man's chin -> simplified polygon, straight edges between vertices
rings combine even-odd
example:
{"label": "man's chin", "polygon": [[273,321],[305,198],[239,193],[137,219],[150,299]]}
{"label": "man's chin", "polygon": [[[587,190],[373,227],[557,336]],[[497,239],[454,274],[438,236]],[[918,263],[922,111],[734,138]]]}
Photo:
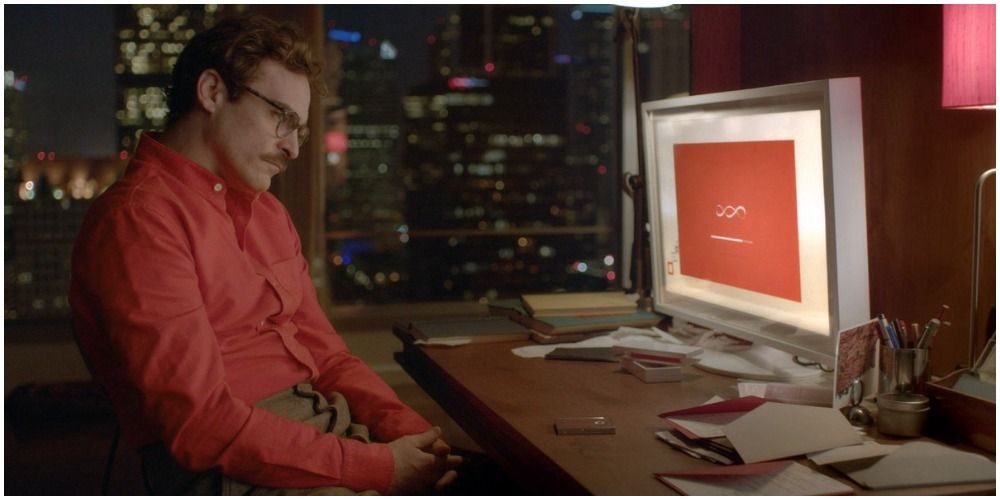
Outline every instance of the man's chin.
{"label": "man's chin", "polygon": [[247,182],[242,180],[239,182],[230,183],[230,188],[236,191],[242,192],[246,194],[255,195],[268,191],[271,185],[271,179],[267,179],[265,180],[259,181],[252,183]]}

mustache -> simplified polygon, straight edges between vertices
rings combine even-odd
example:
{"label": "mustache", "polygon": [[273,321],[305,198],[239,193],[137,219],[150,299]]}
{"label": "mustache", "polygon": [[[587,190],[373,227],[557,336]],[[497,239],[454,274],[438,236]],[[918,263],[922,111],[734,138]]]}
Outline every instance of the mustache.
{"label": "mustache", "polygon": [[281,167],[283,171],[286,167],[287,169],[288,159],[283,155],[266,155],[262,156],[263,161],[264,160],[275,164]]}

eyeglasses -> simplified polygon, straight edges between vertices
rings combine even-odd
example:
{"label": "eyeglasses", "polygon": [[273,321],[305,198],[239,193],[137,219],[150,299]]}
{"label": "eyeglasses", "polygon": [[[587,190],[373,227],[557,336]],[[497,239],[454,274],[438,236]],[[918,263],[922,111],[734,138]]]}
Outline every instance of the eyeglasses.
{"label": "eyeglasses", "polygon": [[298,114],[293,111],[289,110],[287,106],[262,95],[250,87],[241,85],[240,87],[275,108],[279,113],[279,119],[275,130],[276,138],[283,138],[295,131],[297,135],[298,145],[301,146],[308,140],[309,132],[308,126],[300,123],[300,118]]}

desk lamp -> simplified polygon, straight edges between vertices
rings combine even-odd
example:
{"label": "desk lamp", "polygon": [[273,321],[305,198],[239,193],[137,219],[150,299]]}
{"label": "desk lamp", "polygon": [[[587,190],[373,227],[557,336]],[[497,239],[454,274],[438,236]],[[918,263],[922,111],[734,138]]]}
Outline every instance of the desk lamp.
{"label": "desk lamp", "polygon": [[642,100],[640,92],[639,55],[638,45],[641,27],[639,23],[640,11],[639,7],[621,7],[617,10],[621,30],[618,34],[626,36],[630,44],[629,51],[631,58],[632,82],[636,124],[637,158],[637,174],[626,175],[624,181],[624,190],[633,200],[633,237],[632,262],[634,270],[633,287],[638,295],[637,306],[643,310],[652,310],[652,301],[650,287],[650,249],[649,236],[646,226],[648,221],[645,189],[645,151],[643,133],[643,121],[641,112]]}
{"label": "desk lamp", "polygon": [[[971,291],[969,317],[969,370],[960,369],[939,380],[928,383],[927,388],[932,400],[932,419],[938,421],[937,427],[963,437],[979,448],[994,451],[996,446],[995,429],[996,422],[995,385],[982,381],[976,372],[981,368],[974,363],[974,358],[979,300],[982,200],[983,187],[987,179],[995,175],[995,167],[982,172],[976,183],[973,231],[973,257],[971,267]],[[943,58],[942,75],[942,107],[949,109],[995,109],[995,5],[943,5],[942,11]]]}
{"label": "desk lamp", "polygon": [[[942,107],[949,109],[995,109],[996,72],[995,63],[995,5],[942,5],[943,37]],[[973,257],[971,269],[971,293],[968,364],[973,368],[979,300],[982,204],[983,188],[989,177],[995,176],[996,168],[991,168],[982,173],[976,183],[973,232]]]}

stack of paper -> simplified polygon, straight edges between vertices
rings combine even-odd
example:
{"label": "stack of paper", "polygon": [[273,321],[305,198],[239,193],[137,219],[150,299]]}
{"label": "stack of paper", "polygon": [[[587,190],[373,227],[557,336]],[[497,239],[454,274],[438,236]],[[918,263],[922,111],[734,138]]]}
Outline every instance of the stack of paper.
{"label": "stack of paper", "polygon": [[728,459],[724,450],[730,446],[736,458],[745,464],[656,474],[660,480],[683,493],[697,495],[802,495],[851,493],[851,487],[794,462],[778,460],[821,451],[861,444],[861,438],[840,412],[835,409],[770,402],[758,397],[751,396],[730,400],[713,399],[702,405],[661,414],[673,431],[669,437],[657,432],[660,438],[688,454],[718,464],[728,463],[713,453],[720,453]]}
{"label": "stack of paper", "polygon": [[770,402],[758,397],[751,396],[730,400],[712,399],[703,405],[659,414],[672,429],[691,440],[715,440],[725,438],[744,463],[757,463],[862,443],[861,438],[839,412],[833,409]]}
{"label": "stack of paper", "polygon": [[849,486],[793,461],[782,461],[756,464],[696,469],[677,472],[663,472],[655,475],[663,482],[683,494],[705,496],[754,495],[778,495],[782,496],[851,494],[853,489]]}
{"label": "stack of paper", "polygon": [[931,442],[912,441],[902,445],[886,445],[864,441],[836,409],[768,402],[756,397],[744,397],[728,401],[715,398],[703,405],[660,414],[673,430],[673,435],[658,431],[657,436],[690,455],[717,464],[728,463],[712,453],[697,448],[698,443],[719,443],[724,439],[733,447],[744,464],[682,471],[671,471],[656,474],[659,479],[680,492],[695,495],[799,495],[851,493],[851,488],[811,469],[792,462],[779,460],[806,454],[816,465],[831,465],[859,484],[870,489],[900,488],[976,482],[995,482],[996,464],[985,457]]}

